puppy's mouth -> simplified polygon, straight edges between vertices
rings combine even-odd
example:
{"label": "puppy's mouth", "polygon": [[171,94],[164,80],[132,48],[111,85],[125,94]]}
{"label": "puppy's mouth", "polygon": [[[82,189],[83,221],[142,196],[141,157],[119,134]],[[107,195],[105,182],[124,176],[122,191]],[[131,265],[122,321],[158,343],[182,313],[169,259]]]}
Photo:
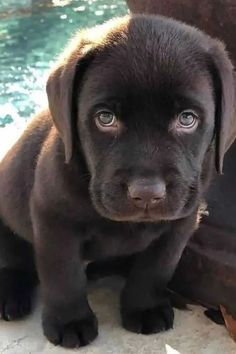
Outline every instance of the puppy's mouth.
{"label": "puppy's mouth", "polygon": [[154,213],[146,207],[143,211],[143,212],[137,215],[134,215],[134,220],[138,221],[139,222],[152,222],[159,221],[160,217],[160,214],[158,217],[158,214],[154,212]]}
{"label": "puppy's mouth", "polygon": [[132,211],[128,210],[123,212],[120,212],[116,210],[111,210],[111,208],[107,208],[104,204],[103,207],[99,206],[99,208],[96,208],[100,215],[104,217],[113,221],[122,222],[128,222],[139,223],[143,222],[148,223],[159,223],[159,222],[175,220],[179,218],[176,212],[172,213],[164,212],[160,212],[138,211]]}

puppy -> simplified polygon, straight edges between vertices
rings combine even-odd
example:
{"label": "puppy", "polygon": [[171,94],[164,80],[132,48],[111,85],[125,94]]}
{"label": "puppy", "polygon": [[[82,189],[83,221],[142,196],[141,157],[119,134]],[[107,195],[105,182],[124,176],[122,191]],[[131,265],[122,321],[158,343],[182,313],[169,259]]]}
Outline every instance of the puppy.
{"label": "puppy", "polygon": [[43,306],[42,322],[44,333],[51,342],[67,347],[83,346],[91,342],[98,334],[97,320],[87,301],[85,274],[83,260],[93,260],[132,255],[132,263],[126,284],[121,295],[121,314],[123,326],[130,331],[147,334],[172,328],[174,314],[164,291],[174,272],[183,251],[196,226],[199,209],[215,163],[218,173],[222,171],[224,154],[233,139],[234,101],[233,67],[221,43],[188,26],[166,18],[141,15],[117,19],[91,30],[82,31],[73,41],[52,72],[47,83],[49,108],[34,118],[25,131],[0,164],[0,209],[1,221],[0,244],[1,267],[0,276],[0,309],[3,320],[11,320],[24,316],[30,311],[32,293],[38,277],[42,288]]}

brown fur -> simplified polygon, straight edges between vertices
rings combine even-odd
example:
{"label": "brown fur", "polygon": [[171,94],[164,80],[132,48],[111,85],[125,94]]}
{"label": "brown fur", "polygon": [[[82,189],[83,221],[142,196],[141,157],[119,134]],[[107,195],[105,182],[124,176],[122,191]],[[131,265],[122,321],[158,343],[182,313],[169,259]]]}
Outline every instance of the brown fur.
{"label": "brown fur", "polygon": [[[7,320],[20,317],[29,312],[31,296],[37,273],[41,284],[43,297],[43,331],[51,342],[68,347],[82,346],[92,341],[97,336],[97,320],[87,301],[86,282],[83,261],[131,254],[133,261],[126,285],[121,296],[121,313],[123,326],[128,330],[145,334],[154,333],[171,328],[173,324],[173,311],[165,294],[165,289],[174,272],[187,241],[194,231],[199,207],[209,183],[215,160],[216,169],[221,173],[225,152],[230,143],[234,121],[234,77],[232,65],[221,43],[186,25],[160,17],[142,16],[127,17],[78,34],[52,71],[47,84],[49,108],[34,118],[22,136],[7,154],[0,165],[0,214],[1,218],[0,251],[1,266],[0,273],[0,310],[3,318]],[[113,111],[123,129],[117,134],[101,132],[95,123],[99,106]],[[198,127],[192,132],[176,132],[176,121],[182,111],[191,108],[198,112]],[[141,198],[131,195],[131,191],[141,193]],[[164,188],[164,194],[159,194],[160,186]],[[145,205],[142,198],[147,198]]]}

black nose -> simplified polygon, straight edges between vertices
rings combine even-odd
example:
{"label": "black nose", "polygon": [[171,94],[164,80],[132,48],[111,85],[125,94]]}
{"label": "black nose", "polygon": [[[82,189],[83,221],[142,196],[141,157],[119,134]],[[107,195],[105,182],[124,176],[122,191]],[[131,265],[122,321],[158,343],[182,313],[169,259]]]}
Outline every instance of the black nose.
{"label": "black nose", "polygon": [[138,179],[131,182],[128,186],[128,198],[132,201],[135,206],[141,208],[146,209],[150,209],[156,207],[157,203],[164,199],[166,194],[166,186],[165,182],[161,179],[157,178],[159,179],[151,179],[153,180],[145,179]]}

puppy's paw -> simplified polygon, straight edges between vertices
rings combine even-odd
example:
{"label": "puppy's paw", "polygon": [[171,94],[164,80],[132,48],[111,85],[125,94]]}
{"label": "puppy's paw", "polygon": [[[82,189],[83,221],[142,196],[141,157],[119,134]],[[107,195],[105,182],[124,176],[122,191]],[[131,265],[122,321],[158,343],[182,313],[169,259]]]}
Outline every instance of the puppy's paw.
{"label": "puppy's paw", "polygon": [[4,320],[9,321],[19,319],[29,314],[31,310],[32,298],[32,293],[36,282],[32,275],[25,273],[21,271],[9,269],[2,269],[0,272],[0,318]]}
{"label": "puppy's paw", "polygon": [[165,302],[153,308],[145,310],[139,311],[130,311],[132,312],[122,310],[121,314],[122,318],[122,323],[124,328],[132,332],[146,334],[151,334],[161,332],[173,328],[174,312],[172,308],[168,302]]}
{"label": "puppy's paw", "polygon": [[83,346],[87,345],[93,341],[97,337],[98,333],[98,325],[96,317],[93,315],[91,315],[85,319],[79,320],[75,319],[69,322],[63,324],[58,322],[55,318],[53,319],[48,317],[44,317],[43,322],[43,326],[44,334],[50,342],[56,345],[60,345],[67,348],[74,348]]}

